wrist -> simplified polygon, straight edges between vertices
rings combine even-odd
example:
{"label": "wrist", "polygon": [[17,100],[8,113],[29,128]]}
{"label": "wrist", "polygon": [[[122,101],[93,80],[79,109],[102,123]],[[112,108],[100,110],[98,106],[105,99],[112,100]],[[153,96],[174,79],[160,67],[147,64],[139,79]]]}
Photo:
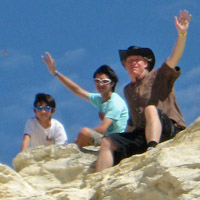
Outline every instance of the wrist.
{"label": "wrist", "polygon": [[178,36],[182,36],[186,37],[187,36],[187,32],[183,32],[185,33],[178,33]]}
{"label": "wrist", "polygon": [[56,70],[53,74],[54,76],[58,76],[60,73]]}

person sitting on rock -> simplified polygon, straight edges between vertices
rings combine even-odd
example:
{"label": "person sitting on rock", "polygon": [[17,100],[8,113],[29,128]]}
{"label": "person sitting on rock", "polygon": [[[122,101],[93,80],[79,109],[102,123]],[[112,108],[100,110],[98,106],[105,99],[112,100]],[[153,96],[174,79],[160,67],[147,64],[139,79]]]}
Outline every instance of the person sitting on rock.
{"label": "person sitting on rock", "polygon": [[80,147],[82,147],[90,145],[99,146],[104,135],[109,135],[113,133],[120,132],[124,132],[127,124],[128,116],[128,109],[123,99],[115,92],[115,88],[118,81],[118,77],[112,68],[106,65],[99,67],[95,72],[93,76],[94,82],[98,93],[90,93],[82,88],[67,77],[62,74],[56,70],[56,65],[50,54],[46,51],[46,58],[42,55],[42,59],[48,68],[49,72],[57,78],[62,84],[66,86],[69,91],[81,98],[89,102],[94,105],[98,109],[99,113],[99,117],[101,121],[100,125],[92,129],[87,127],[82,128],[79,133],[77,139],[76,137],[75,143]]}
{"label": "person sitting on rock", "polygon": [[155,70],[152,70],[154,66],[155,62],[154,54],[151,49],[134,46],[129,47],[127,50],[119,50],[119,53],[121,61],[130,78],[131,82],[124,87],[124,92],[128,105],[130,114],[127,128],[125,133],[116,133],[103,138],[97,160],[96,171],[101,171],[118,163],[124,158],[129,157],[132,155],[142,153],[155,147],[160,142],[165,141],[174,137],[176,133],[186,128],[186,125],[177,103],[174,90],[174,83],[180,75],[181,71],[177,64],[182,55],[185,46],[188,27],[191,19],[191,14],[190,16],[187,10],[180,11],[179,18],[175,17],[175,23],[178,34],[177,40],[171,55],[162,65],[161,67]]}
{"label": "person sitting on rock", "polygon": [[67,135],[63,126],[60,122],[55,119],[52,118],[52,114],[55,113],[56,109],[56,104],[54,99],[51,95],[42,93],[38,93],[35,98],[33,110],[36,116],[27,120],[24,131],[24,136],[22,144],[21,150],[27,149],[29,146],[34,147],[41,145],[45,145],[46,146],[51,144],[62,145],[66,144],[67,142]]}

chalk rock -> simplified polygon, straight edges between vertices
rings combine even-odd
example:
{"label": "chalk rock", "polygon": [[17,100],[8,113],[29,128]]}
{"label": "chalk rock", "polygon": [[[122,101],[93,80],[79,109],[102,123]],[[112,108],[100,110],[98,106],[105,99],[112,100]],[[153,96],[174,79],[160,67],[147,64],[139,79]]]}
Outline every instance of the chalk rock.
{"label": "chalk rock", "polygon": [[45,147],[41,146],[33,149],[29,149],[18,154],[13,161],[14,170],[4,165],[0,165],[0,199],[13,200],[18,200],[31,199],[37,200],[41,199],[56,200],[176,200],[195,200],[200,199],[200,117],[194,123],[185,130],[177,134],[173,139],[158,145],[154,150],[122,160],[117,166],[109,168],[99,173],[94,173],[95,164],[99,148],[91,147],[80,149],[74,144],[69,144],[65,146],[51,146]]}
{"label": "chalk rock", "polygon": [[[9,200],[13,199],[14,200],[21,199],[19,200],[31,199],[29,200],[39,199],[43,200],[47,199],[47,196],[42,192],[43,191],[39,192],[36,190],[30,185],[17,173],[9,167],[5,165],[0,164],[0,199],[4,199]],[[50,196],[49,200],[53,199]]]}

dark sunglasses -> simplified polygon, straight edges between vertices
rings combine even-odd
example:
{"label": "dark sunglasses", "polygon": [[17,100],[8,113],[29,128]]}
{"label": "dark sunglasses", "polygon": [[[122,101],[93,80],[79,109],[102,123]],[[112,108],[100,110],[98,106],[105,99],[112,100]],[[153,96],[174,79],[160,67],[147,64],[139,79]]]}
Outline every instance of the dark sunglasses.
{"label": "dark sunglasses", "polygon": [[49,106],[43,106],[45,107],[41,106],[35,106],[34,109],[39,112],[41,112],[43,110],[46,112],[52,111],[53,108]]}

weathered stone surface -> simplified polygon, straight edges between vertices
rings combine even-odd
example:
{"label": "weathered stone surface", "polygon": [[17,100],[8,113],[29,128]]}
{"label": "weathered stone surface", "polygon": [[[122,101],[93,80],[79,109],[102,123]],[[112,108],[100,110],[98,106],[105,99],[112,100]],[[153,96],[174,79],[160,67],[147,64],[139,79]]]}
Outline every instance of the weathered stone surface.
{"label": "weathered stone surface", "polygon": [[40,147],[33,149],[29,149],[17,155],[13,162],[14,170],[4,165],[0,165],[0,199],[14,200],[23,200],[27,199],[34,200],[44,199],[55,200],[141,200],[195,200],[200,199],[200,117],[194,123],[185,130],[181,132],[173,139],[164,143],[160,144],[153,150],[140,155],[136,155],[121,161],[119,165],[105,170],[99,173],[94,173],[95,164],[98,148],[91,147],[81,150],[74,144],[69,144],[65,146],[56,146]]}

